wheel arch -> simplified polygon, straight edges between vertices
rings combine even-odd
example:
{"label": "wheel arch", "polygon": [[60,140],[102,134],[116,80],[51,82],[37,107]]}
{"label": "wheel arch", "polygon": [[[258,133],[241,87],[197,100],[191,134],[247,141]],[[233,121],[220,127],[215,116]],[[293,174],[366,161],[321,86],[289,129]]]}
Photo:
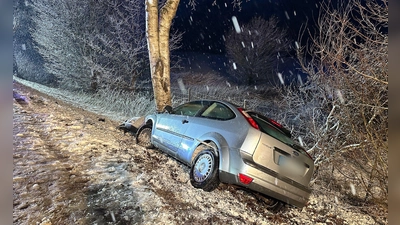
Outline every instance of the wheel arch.
{"label": "wheel arch", "polygon": [[219,162],[219,170],[228,171],[229,171],[229,156],[230,158],[229,150],[229,146],[227,142],[223,136],[217,133],[209,133],[204,135],[197,141],[200,142],[196,147],[191,157],[191,163],[196,156],[196,155],[204,149],[199,149],[198,151],[198,147],[202,145],[209,145],[213,146],[213,144],[216,148],[215,150],[213,147],[214,153],[218,156]]}
{"label": "wheel arch", "polygon": [[[141,131],[142,130],[147,127],[149,127],[153,130],[154,129],[153,124],[154,126],[154,118],[150,117],[146,117],[144,120],[144,121],[138,128],[136,133],[136,137],[138,137],[137,136]],[[136,144],[138,144],[138,140],[136,139]]]}

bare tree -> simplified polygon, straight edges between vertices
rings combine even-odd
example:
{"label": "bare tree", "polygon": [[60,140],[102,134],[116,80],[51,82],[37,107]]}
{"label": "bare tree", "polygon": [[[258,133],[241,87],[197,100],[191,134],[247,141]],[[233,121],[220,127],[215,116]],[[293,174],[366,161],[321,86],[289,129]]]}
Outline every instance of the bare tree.
{"label": "bare tree", "polygon": [[172,20],[175,16],[179,4],[179,0],[167,0],[164,2],[159,10],[159,0],[145,0],[146,8],[146,24],[147,40],[149,53],[150,67],[153,89],[156,105],[156,110],[161,112],[166,105],[171,105],[170,75],[170,45],[169,47],[170,29],[172,24]]}
{"label": "bare tree", "polygon": [[64,2],[56,0],[36,0],[32,1],[35,12],[33,19],[35,27],[32,31],[32,36],[37,45],[38,52],[41,54],[45,61],[45,67],[48,72],[55,75],[61,86],[66,87],[72,87],[77,88],[89,85],[89,78],[88,80],[89,68],[85,64],[79,46],[79,33],[84,30],[74,26],[74,20],[82,21],[83,7],[77,7],[78,2],[72,1]]}
{"label": "bare tree", "polygon": [[90,68],[90,74],[92,89],[105,88],[129,90],[133,90],[136,80],[142,73],[146,72],[148,63],[145,34],[144,11],[143,13],[144,4],[138,1],[92,0],[90,3],[89,9],[85,16],[87,17],[82,25],[86,31],[81,35],[83,55],[84,60]]}
{"label": "bare tree", "polygon": [[[132,90],[137,78],[144,73],[148,73],[148,56],[146,40],[144,3],[137,0],[128,1],[108,0],[97,0],[83,1],[73,0],[69,1],[53,0],[33,0],[35,12],[34,20],[37,28],[32,31],[33,37],[37,44],[37,49],[46,61],[45,66],[48,71],[56,76],[61,86],[65,88],[90,90],[94,91],[105,88]],[[171,48],[176,48],[181,36],[177,33],[173,33]]]}
{"label": "bare tree", "polygon": [[33,25],[32,20],[33,10],[29,1],[19,0],[14,0],[13,21],[13,69],[14,75],[31,81],[38,82],[44,84],[50,85],[54,80],[54,76],[46,72],[43,66],[43,61],[39,53],[35,49],[30,30],[32,29]]}
{"label": "bare tree", "polygon": [[249,85],[251,85],[262,80],[269,80],[276,77],[273,71],[280,54],[284,55],[287,54],[290,44],[286,37],[286,30],[278,27],[278,19],[272,16],[269,20],[265,20],[259,17],[257,17],[241,27],[239,32],[233,29],[226,35],[226,42],[225,44],[228,56],[234,64],[232,72],[238,79],[239,81],[243,81]]}
{"label": "bare tree", "polygon": [[[364,187],[366,199],[387,199],[388,189],[388,32],[388,4],[386,0],[378,1],[372,0],[365,3],[357,0],[351,2],[339,1],[338,5],[333,5],[329,2],[322,3],[318,23],[318,32],[312,37],[309,45],[298,48],[298,56],[303,70],[309,74],[308,79],[305,85],[298,88],[287,88],[280,103],[286,113],[282,115],[282,119],[288,123],[304,129],[295,134],[301,138],[304,144],[314,156],[317,166],[330,164],[334,165],[344,161],[350,166],[345,173],[348,178]],[[335,168],[341,170],[340,165]]]}

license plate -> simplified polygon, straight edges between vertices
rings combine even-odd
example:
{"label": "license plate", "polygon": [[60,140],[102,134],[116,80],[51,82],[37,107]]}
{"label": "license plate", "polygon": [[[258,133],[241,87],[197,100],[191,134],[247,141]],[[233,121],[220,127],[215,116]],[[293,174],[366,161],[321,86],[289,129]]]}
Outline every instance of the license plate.
{"label": "license plate", "polygon": [[282,166],[284,168],[294,174],[300,175],[304,175],[305,169],[305,168],[301,163],[297,162],[290,158],[286,157],[282,155],[279,155],[278,161],[278,165]]}
{"label": "license plate", "polygon": [[279,156],[278,161],[278,165],[284,165],[287,160],[287,157],[280,155]]}

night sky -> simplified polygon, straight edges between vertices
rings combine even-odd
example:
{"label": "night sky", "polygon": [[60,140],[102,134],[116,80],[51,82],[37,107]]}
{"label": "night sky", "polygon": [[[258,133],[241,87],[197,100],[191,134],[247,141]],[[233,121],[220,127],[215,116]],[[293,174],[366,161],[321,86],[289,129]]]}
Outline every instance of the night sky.
{"label": "night sky", "polygon": [[287,29],[291,39],[296,42],[300,28],[304,24],[310,27],[314,25],[318,15],[319,5],[320,1],[316,0],[242,0],[241,9],[234,7],[231,0],[216,0],[217,3],[213,5],[214,0],[197,0],[197,4],[195,9],[188,5],[189,0],[181,0],[174,22],[173,29],[177,29],[184,32],[181,51],[197,51],[221,54],[225,53],[224,42],[222,37],[229,29],[233,29],[232,16],[236,16],[240,25],[247,23],[254,17],[259,16],[266,19],[274,15],[280,20],[279,26]]}

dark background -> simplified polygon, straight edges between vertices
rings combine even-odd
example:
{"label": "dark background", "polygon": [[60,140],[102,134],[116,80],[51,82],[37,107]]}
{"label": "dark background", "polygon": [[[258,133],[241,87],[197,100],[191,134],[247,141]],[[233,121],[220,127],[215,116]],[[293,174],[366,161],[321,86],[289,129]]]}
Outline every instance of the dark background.
{"label": "dark background", "polygon": [[[189,0],[181,0],[172,28],[184,32],[181,51],[194,51],[207,52],[217,54],[225,53],[225,48],[223,39],[223,35],[231,29],[233,29],[232,16],[236,16],[240,25],[247,23],[253,18],[258,16],[267,19],[275,15],[280,21],[277,26],[288,29],[289,38],[296,42],[297,38],[302,27],[306,26],[313,29],[317,20],[320,1],[316,0],[257,0],[243,1],[239,7],[232,4],[232,0],[198,0],[194,10],[189,4]],[[305,36],[302,42],[307,40],[307,36]]]}

